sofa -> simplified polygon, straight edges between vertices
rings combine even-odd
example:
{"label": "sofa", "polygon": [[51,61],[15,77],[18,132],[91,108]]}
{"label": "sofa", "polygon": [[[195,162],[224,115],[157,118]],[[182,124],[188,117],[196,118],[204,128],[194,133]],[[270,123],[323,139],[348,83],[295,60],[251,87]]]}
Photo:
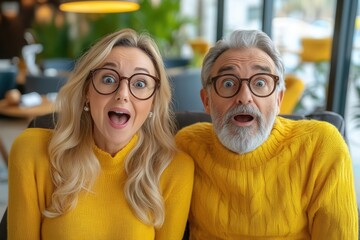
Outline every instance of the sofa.
{"label": "sofa", "polygon": [[[303,119],[314,119],[328,122],[336,126],[340,133],[344,136],[346,141],[345,126],[344,120],[342,116],[336,113],[328,111],[320,111],[322,112],[317,112],[307,115],[281,115],[281,116],[292,119],[296,120]],[[191,124],[198,122],[210,122],[211,120],[210,116],[204,112],[176,112],[176,121],[177,129],[180,129]],[[53,128],[56,120],[56,115],[50,114],[45,116],[37,117],[31,121],[28,127],[49,128]],[[7,239],[7,211],[5,211],[4,215],[1,221],[0,228],[0,239]],[[184,235],[184,240],[188,239],[189,233],[189,229],[187,228]]]}

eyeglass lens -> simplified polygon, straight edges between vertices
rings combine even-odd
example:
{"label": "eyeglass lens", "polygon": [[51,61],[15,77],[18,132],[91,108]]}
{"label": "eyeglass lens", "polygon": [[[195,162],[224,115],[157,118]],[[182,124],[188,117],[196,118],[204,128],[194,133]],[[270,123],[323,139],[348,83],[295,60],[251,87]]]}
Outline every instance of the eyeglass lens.
{"label": "eyeglass lens", "polygon": [[150,75],[142,73],[137,73],[128,78],[120,77],[116,71],[111,69],[102,68],[100,69],[96,69],[93,73],[92,78],[93,84],[96,90],[101,94],[107,95],[115,92],[119,88],[121,80],[126,79],[128,80],[128,86],[130,91],[133,96],[139,99],[146,99],[151,97],[154,93],[156,89],[156,81],[154,77]]}
{"label": "eyeglass lens", "polygon": [[237,94],[242,84],[242,81],[248,81],[248,86],[253,94],[257,96],[267,96],[273,92],[275,87],[275,81],[272,75],[261,74],[257,74],[248,79],[241,79],[234,75],[228,74],[214,77],[215,81],[215,89],[218,94],[223,97],[231,97]]}

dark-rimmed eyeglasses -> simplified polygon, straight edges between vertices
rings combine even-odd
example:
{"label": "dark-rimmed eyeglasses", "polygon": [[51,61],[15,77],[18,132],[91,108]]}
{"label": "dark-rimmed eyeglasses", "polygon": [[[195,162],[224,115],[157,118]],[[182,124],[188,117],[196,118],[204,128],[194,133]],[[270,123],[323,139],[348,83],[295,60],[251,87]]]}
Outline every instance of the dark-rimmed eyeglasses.
{"label": "dark-rimmed eyeglasses", "polygon": [[136,98],[140,100],[146,100],[153,96],[156,91],[160,85],[160,80],[156,77],[149,74],[143,73],[136,73],[129,77],[120,76],[118,72],[113,69],[109,68],[98,68],[90,71],[90,75],[94,89],[101,95],[109,95],[115,93],[119,88],[122,80],[126,79],[128,83],[128,88],[131,94]]}
{"label": "dark-rimmed eyeglasses", "polygon": [[241,78],[233,74],[225,74],[216,76],[212,78],[210,83],[212,83],[217,94],[221,97],[226,98],[230,98],[235,96],[240,90],[243,81],[247,82],[248,87],[253,94],[258,97],[267,97],[271,95],[275,90],[278,80],[279,82],[279,77],[275,75],[267,73],[258,73],[248,78]]}

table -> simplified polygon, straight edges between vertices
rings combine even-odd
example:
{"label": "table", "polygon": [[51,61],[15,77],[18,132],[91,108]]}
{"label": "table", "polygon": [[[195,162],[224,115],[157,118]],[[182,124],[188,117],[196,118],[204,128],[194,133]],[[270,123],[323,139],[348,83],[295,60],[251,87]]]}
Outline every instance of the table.
{"label": "table", "polygon": [[10,117],[25,118],[31,119],[35,117],[48,114],[54,111],[54,103],[45,96],[42,96],[42,103],[39,105],[32,107],[24,107],[16,105],[8,105],[5,99],[1,100],[0,101],[0,114],[6,116]]}
{"label": "table", "polygon": [[[42,96],[42,103],[39,105],[32,107],[24,107],[17,105],[8,105],[8,104],[5,99],[1,100],[0,101],[0,115],[10,117],[27,119],[29,121],[35,117],[48,114],[54,111],[54,103],[45,96]],[[3,140],[0,135],[0,153],[2,156],[6,164],[7,164],[8,154],[4,144]]]}

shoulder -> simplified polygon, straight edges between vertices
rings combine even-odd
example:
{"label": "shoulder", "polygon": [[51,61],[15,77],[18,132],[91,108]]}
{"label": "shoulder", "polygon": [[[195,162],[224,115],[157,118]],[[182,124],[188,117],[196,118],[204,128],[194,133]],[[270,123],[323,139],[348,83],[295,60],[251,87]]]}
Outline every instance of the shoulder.
{"label": "shoulder", "polygon": [[204,122],[199,122],[201,123],[196,123],[183,128],[180,130],[178,132],[175,137],[176,141],[185,141],[190,140],[201,139],[212,134],[212,123]]}
{"label": "shoulder", "polygon": [[30,146],[40,146],[47,145],[52,135],[52,130],[48,129],[38,128],[27,128],[17,136],[13,143],[12,148],[17,148],[19,147],[23,149],[28,149],[32,147]]}
{"label": "shoulder", "polygon": [[21,133],[17,136],[12,145],[9,157],[9,165],[17,164],[18,161],[22,165],[37,161],[48,155],[48,145],[52,135],[52,130],[48,129],[36,128],[27,128]]}
{"label": "shoulder", "polygon": [[315,120],[291,120],[282,118],[278,118],[274,127],[275,131],[273,131],[273,134],[281,135],[286,143],[291,144],[295,144],[298,146],[303,146],[307,151],[311,151],[319,157],[320,155],[322,156],[326,155],[329,159],[344,158],[342,157],[348,158],[349,154],[349,150],[346,142],[344,137],[336,127],[330,123],[325,121]]}
{"label": "shoulder", "polygon": [[194,162],[191,156],[190,156],[186,153],[180,150],[178,150],[175,154],[172,161],[170,163],[168,167],[171,171],[180,172],[183,174],[186,172],[190,173],[191,175],[194,170]]}
{"label": "shoulder", "polygon": [[201,152],[205,152],[213,146],[214,142],[215,134],[214,135],[213,124],[205,122],[200,122],[202,123],[197,123],[189,126],[182,129],[176,134],[175,139],[178,148],[194,157],[194,153],[201,151]]}
{"label": "shoulder", "polygon": [[194,162],[192,158],[187,154],[181,150],[177,150],[172,160],[167,167],[164,172],[162,178],[165,179],[170,179],[170,181],[176,181],[178,180],[183,182],[187,179],[192,179],[192,177],[194,173]]}
{"label": "shoulder", "polygon": [[189,126],[182,129],[176,134],[175,138],[178,148],[187,153],[193,158],[196,163],[200,159],[204,159],[207,155],[208,157],[210,152],[212,155],[214,150],[219,148],[224,148],[218,139],[213,127],[213,123],[204,122],[200,122],[202,123],[197,123]]}
{"label": "shoulder", "polygon": [[278,117],[274,128],[280,131],[284,131],[290,134],[301,135],[305,135],[318,138],[323,139],[328,137],[343,138],[341,134],[337,128],[332,124],[328,122],[324,121],[309,119],[294,120],[288,119],[282,117]]}

